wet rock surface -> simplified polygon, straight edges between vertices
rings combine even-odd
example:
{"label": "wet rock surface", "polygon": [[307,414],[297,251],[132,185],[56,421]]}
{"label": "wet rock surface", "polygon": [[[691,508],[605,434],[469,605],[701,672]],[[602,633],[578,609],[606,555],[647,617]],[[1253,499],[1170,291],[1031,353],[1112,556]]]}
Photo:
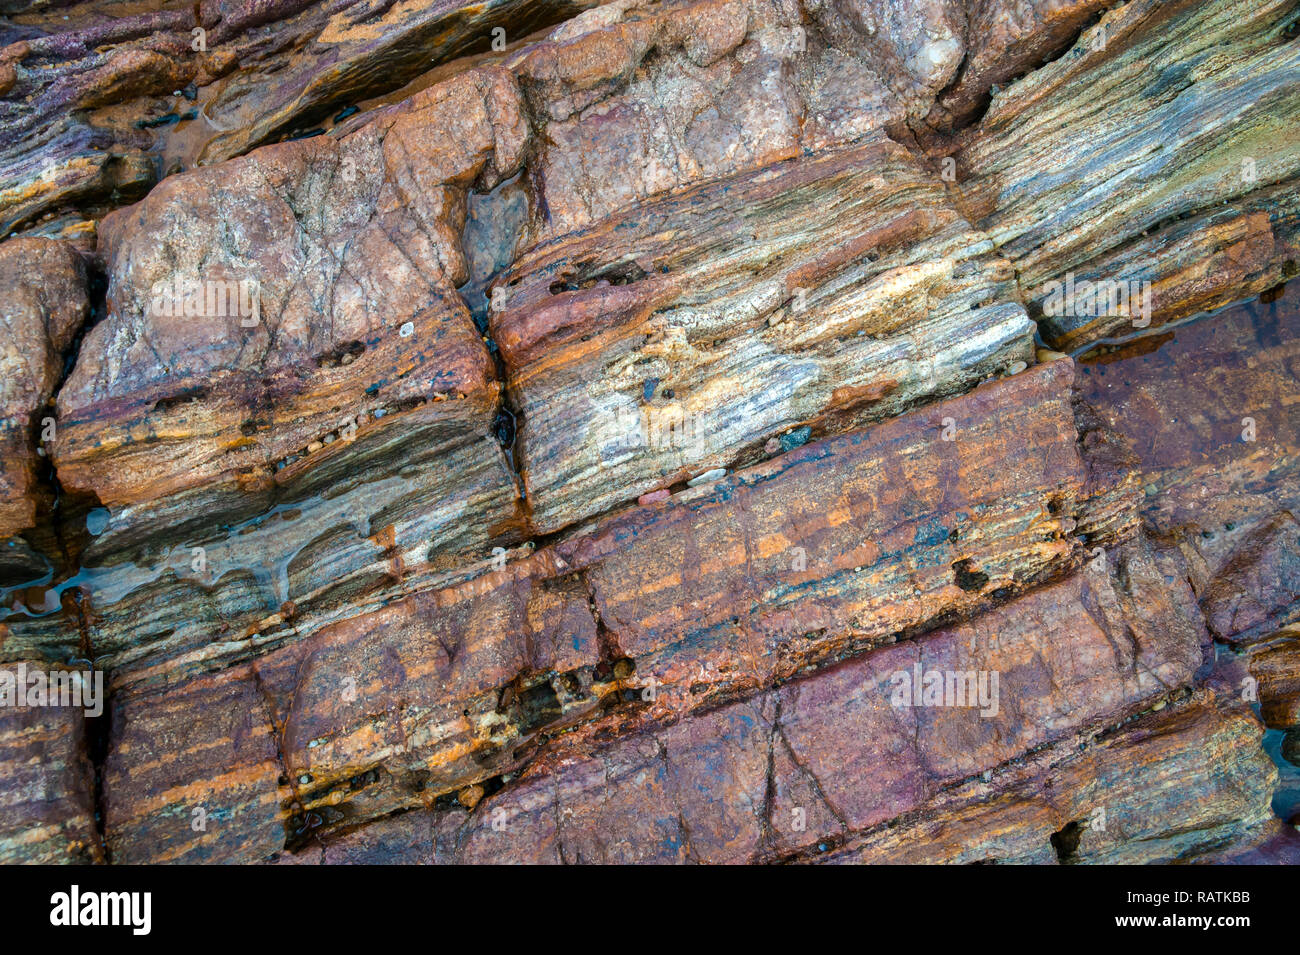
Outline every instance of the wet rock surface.
{"label": "wet rock surface", "polygon": [[0,674],[1,860],[26,862],[451,863],[483,862],[950,863],[1282,862],[1291,859],[1300,684],[1295,283],[1300,52],[1294,3],[823,2],[819,0],[634,0],[464,4],[427,0],[410,4],[11,4],[0,24],[0,265],[6,345],[0,498]]}

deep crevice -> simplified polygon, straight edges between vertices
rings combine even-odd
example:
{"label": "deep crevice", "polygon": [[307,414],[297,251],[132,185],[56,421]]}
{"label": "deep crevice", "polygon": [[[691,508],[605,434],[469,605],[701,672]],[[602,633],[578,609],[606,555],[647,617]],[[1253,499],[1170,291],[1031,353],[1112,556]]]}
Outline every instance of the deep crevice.
{"label": "deep crevice", "polygon": [[112,705],[111,697],[102,700],[103,710],[99,716],[85,718],[85,734],[87,753],[92,766],[93,819],[98,841],[106,863],[112,863],[111,853],[106,836],[106,793],[104,777],[107,758],[111,743]]}
{"label": "deep crevice", "polygon": [[1050,841],[1058,860],[1062,864],[1074,864],[1078,861],[1077,852],[1084,828],[1081,821],[1075,819],[1050,836]]}

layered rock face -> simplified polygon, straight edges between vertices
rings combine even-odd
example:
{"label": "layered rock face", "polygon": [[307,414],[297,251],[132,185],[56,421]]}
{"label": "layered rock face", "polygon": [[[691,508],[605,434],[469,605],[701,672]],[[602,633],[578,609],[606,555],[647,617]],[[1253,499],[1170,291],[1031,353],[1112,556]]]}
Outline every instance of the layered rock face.
{"label": "layered rock face", "polygon": [[808,0],[692,0],[462,4],[439,1],[393,6],[238,3],[9,9],[0,57],[0,232],[7,350],[5,457],[0,473],[0,671],[16,675],[0,712],[5,861],[204,862],[1149,862],[1295,859],[1293,767],[1300,758],[1300,530],[1297,526],[1296,248],[1300,51],[1295,4]]}

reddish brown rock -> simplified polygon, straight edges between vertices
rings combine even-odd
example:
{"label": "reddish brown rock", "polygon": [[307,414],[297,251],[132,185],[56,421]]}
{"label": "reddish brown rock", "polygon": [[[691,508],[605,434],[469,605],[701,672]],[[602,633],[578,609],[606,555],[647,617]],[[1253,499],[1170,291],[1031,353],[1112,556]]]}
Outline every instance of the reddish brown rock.
{"label": "reddish brown rock", "polygon": [[[1030,759],[1016,761],[939,791],[919,812],[847,836],[842,821],[826,808],[801,815],[773,808],[773,819],[784,815],[787,830],[797,817],[807,826],[806,849],[781,861],[874,864],[1056,864],[1186,862],[1285,863],[1295,858],[1295,835],[1269,816],[1268,799],[1275,774],[1258,747],[1259,726],[1248,713],[1199,692],[1187,701],[1153,711],[1096,736],[1084,747],[1075,738],[1043,747]],[[477,860],[622,861],[650,857],[658,861],[704,861],[690,841],[692,820],[716,814],[745,838],[753,839],[756,831],[724,800],[707,796],[736,781],[732,763],[722,764],[726,774],[693,791],[662,738],[641,748],[663,758],[632,778],[618,777],[612,790],[597,792],[609,767],[619,768],[618,756],[604,755],[598,781],[583,763],[567,762],[551,807],[558,810],[551,823],[541,815],[547,796],[524,797],[474,826],[456,811],[418,811],[397,815],[278,859],[281,863],[332,864]],[[778,733],[772,766],[777,779],[797,779],[800,798],[814,806],[821,797],[790,758]],[[705,853],[717,845],[717,831],[705,832]],[[712,720],[706,727],[731,729],[729,723]],[[768,744],[760,735],[752,744],[761,752]],[[1197,787],[1194,801],[1186,798],[1189,783]],[[683,804],[689,811],[673,817],[675,807]],[[468,836],[467,851],[456,840]]]}
{"label": "reddish brown rock", "polygon": [[[55,457],[66,487],[94,494],[115,514],[109,532],[121,536],[135,521],[132,506],[190,493],[223,511],[264,503],[276,485],[310,484],[302,476],[331,458],[364,459],[386,443],[377,437],[399,419],[408,433],[422,426],[433,440],[485,433],[496,399],[488,357],[454,288],[466,275],[456,239],[463,221],[464,190],[479,177],[506,174],[518,163],[524,132],[508,77],[482,72],[436,88],[381,126],[369,127],[340,144],[326,138],[273,147],[221,168],[171,179],[137,207],[109,218],[102,231],[110,271],[109,316],[89,333],[76,368],[59,397],[62,432]],[[345,427],[347,440],[324,448]],[[432,116],[444,117],[442,128],[427,125]],[[322,308],[329,322],[312,318]]]}
{"label": "reddish brown rock", "polygon": [[107,12],[97,0],[70,0],[53,8],[24,10],[7,26],[0,54],[0,162],[6,185],[0,192],[0,237],[25,228],[60,234],[94,245],[94,222],[112,209],[141,197],[161,176],[240,155],[259,145],[336,125],[361,102],[393,92],[431,69],[498,38],[497,29],[514,45],[536,30],[592,6],[595,0],[493,0],[479,4],[436,0],[377,7],[349,0],[327,6],[296,0],[212,0],[186,7],[150,0]]}
{"label": "reddish brown rock", "polygon": [[85,267],[76,252],[66,245],[48,239],[22,238],[0,244],[0,286],[5,290],[0,302],[0,319],[5,341],[0,357],[0,532],[0,540],[35,525],[38,499],[37,474],[49,444],[42,440],[55,416],[48,404],[61,378],[64,356],[88,315]]}
{"label": "reddish brown rock", "polygon": [[967,4],[965,33],[968,46],[957,76],[942,92],[935,106],[926,117],[926,123],[939,131],[950,132],[976,118],[987,105],[991,91],[1038,68],[1065,50],[1106,6],[1097,0],[1032,0],[1026,3],[1003,0],[977,0]]}
{"label": "reddish brown rock", "polygon": [[879,827],[824,857],[835,863],[933,864],[938,863],[1136,864],[1201,861],[1223,847],[1249,845],[1275,830],[1268,802],[1277,773],[1259,748],[1260,727],[1246,709],[1218,706],[1209,694],[1199,693],[1188,702],[1155,712],[1101,735],[1085,748],[1057,746],[1020,765],[1005,767],[988,782],[977,780],[958,786],[927,807],[918,820],[898,827]]}
{"label": "reddish brown rock", "polygon": [[[1110,726],[1189,681],[1201,657],[1189,593],[1159,616],[1146,604],[1147,622],[1127,615],[1164,582],[1132,583],[1142,597],[1124,599],[1103,574],[1095,581],[1084,574],[990,613],[979,621],[891,646],[787,686],[669,726],[590,748],[582,733],[564,738],[497,795],[488,797],[459,825],[453,815],[437,822],[440,859],[457,862],[658,861],[734,862],[813,849],[819,840],[842,838],[912,812],[951,785],[986,772],[1039,745]],[[936,706],[896,705],[900,673],[910,680],[917,665],[926,673],[971,675],[972,696],[966,705]],[[993,672],[999,675],[997,690],[973,700],[980,673],[989,691]],[[1128,624],[1134,637],[1127,647],[1115,640]],[[1143,566],[1141,557],[1130,557],[1129,574]]]}
{"label": "reddish brown rock", "polygon": [[[1297,731],[1261,733],[1249,701],[1275,726],[1291,725],[1296,588],[1292,304],[1280,287],[1297,258],[1297,45],[1288,4],[1134,0],[1113,10],[1079,1],[658,0],[314,5],[214,0],[193,9],[34,7],[21,0],[0,65],[0,227],[65,236],[87,252],[96,315],[64,384],[51,310],[70,307],[60,288],[22,276],[17,344],[43,360],[15,407],[30,419],[58,388],[51,480],[0,487],[0,504],[27,509],[0,558],[0,659],[93,660],[111,689],[110,717],[11,720],[0,857],[126,862],[725,861],[1153,862],[1287,857],[1268,804],[1291,812]],[[1114,278],[1150,281],[1157,326],[1262,290],[1265,302],[1073,361],[1036,343],[1072,350],[1133,328],[1150,300],[1063,311],[1048,288]]]}
{"label": "reddish brown rock", "polygon": [[[88,753],[85,708],[48,705],[38,706],[16,705],[9,688],[0,709],[0,776],[5,780],[0,800],[0,861],[9,864],[84,864],[103,861],[100,837],[95,823],[94,770]],[[34,671],[49,672],[45,662],[35,659],[17,659],[8,655],[2,669],[17,682],[20,664]],[[25,700],[27,686],[21,688]]]}
{"label": "reddish brown rock", "polygon": [[[599,616],[622,652],[637,661],[638,675],[707,693],[746,690],[941,620],[968,615],[1072,567],[1094,525],[1107,523],[1095,498],[1084,493],[1091,476],[1078,455],[1071,403],[1072,363],[1050,363],[872,428],[813,443],[706,487],[684,490],[669,506],[630,510],[554,547],[566,564],[589,580]],[[722,647],[733,660],[710,659]]]}
{"label": "reddish brown rock", "polygon": [[[603,712],[620,701],[607,725],[651,723],[742,696],[850,654],[985,607],[1075,567],[1091,501],[1080,496],[1089,476],[1076,447],[1071,397],[1072,364],[1055,362],[878,427],[807,445],[772,462],[676,496],[672,501],[612,518],[590,531],[446,590],[420,592],[331,625],[271,628],[248,643],[215,644],[180,661],[139,670],[118,685],[126,712],[146,713],[162,727],[191,695],[184,672],[229,666],[256,650],[275,650],[250,664],[270,707],[262,732],[275,733],[290,778],[301,781],[280,819],[293,846],[310,835],[351,827],[394,809],[431,804],[472,784],[518,772],[550,734],[578,724],[605,726]],[[1171,601],[1148,559],[1121,560],[1131,587],[1143,580],[1144,601],[1089,589],[1093,615],[1127,621],[1128,631],[1179,641],[1183,651],[1139,651],[1138,692],[1186,678],[1200,662],[1201,631],[1174,624],[1188,611],[1181,597]],[[144,793],[129,787],[115,800],[108,829],[134,831]],[[217,768],[198,753],[171,766],[196,786]],[[247,683],[242,664],[202,680],[200,687]],[[120,779],[134,779],[129,760],[155,758],[146,747],[121,757]],[[1079,691],[1100,706],[1124,707],[1100,688]],[[1028,621],[1054,603],[1083,599],[1067,588],[1068,597],[1044,597]],[[985,455],[1008,456],[1022,467],[991,466]],[[942,439],[943,420],[959,421],[953,442]],[[881,470],[888,461],[908,461],[907,470]]]}
{"label": "reddish brown rock", "polygon": [[[1242,644],[1268,635],[1296,619],[1300,606],[1300,530],[1293,515],[1300,504],[1300,476],[1295,468],[1300,446],[1300,405],[1296,403],[1300,298],[1292,287],[1269,303],[1253,302],[1078,367],[1083,398],[1109,428],[1129,440],[1144,490],[1143,520],[1159,534],[1180,544],[1212,632],[1220,639]],[[1125,361],[1111,362],[1124,354],[1133,354]]]}
{"label": "reddish brown rock", "polygon": [[534,524],[550,532],[714,468],[742,466],[760,458],[765,441],[805,426],[820,436],[892,416],[929,397],[951,394],[1032,356],[1032,327],[1014,298],[1011,273],[948,203],[941,183],[933,180],[897,144],[881,139],[859,147],[646,202],[633,222],[615,217],[521,257],[492,288],[501,303],[491,324],[506,364],[511,402],[522,415],[522,469]]}
{"label": "reddish brown rock", "polygon": [[[146,705],[115,697],[113,702],[111,742],[104,766],[105,834],[110,858],[117,863],[162,862],[249,862],[273,854],[284,845],[283,805],[291,799],[295,788],[277,752],[278,740],[271,728],[266,701],[252,669],[246,666],[216,678],[200,677],[188,682],[185,694],[153,697]],[[212,769],[200,779],[191,770],[196,760]]]}
{"label": "reddish brown rock", "polygon": [[493,183],[517,170],[528,137],[512,79],[501,70],[478,70],[434,87],[341,141],[321,138],[270,147],[221,167],[169,179],[140,204],[106,219],[102,239],[109,271],[108,316],[87,335],[76,367],[58,396],[60,433],[54,456],[64,491],[91,498],[103,507],[84,559],[92,644],[117,667],[159,650],[175,656],[207,643],[219,632],[238,638],[267,616],[306,614],[413,571],[446,570],[488,559],[494,546],[522,539],[517,478],[491,432],[498,412],[498,387],[488,353],[455,286],[468,276],[459,241],[470,186]]}
{"label": "reddish brown rock", "polygon": [[1295,627],[1289,627],[1260,643],[1248,648],[1247,666],[1250,674],[1257,682],[1257,697],[1261,707],[1261,717],[1270,728],[1293,729],[1300,727],[1300,635]]}

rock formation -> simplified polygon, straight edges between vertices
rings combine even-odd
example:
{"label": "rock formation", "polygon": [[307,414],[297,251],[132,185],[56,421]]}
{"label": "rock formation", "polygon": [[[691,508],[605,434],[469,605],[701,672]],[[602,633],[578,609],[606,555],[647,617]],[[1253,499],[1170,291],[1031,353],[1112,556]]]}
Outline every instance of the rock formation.
{"label": "rock formation", "polygon": [[[7,334],[0,498],[0,672],[25,675],[0,686],[0,860],[29,862],[1294,862],[1300,744],[1300,292],[1300,7],[1289,0],[933,0],[614,0],[202,3],[11,0],[0,20],[0,311]],[[76,686],[81,706],[55,705],[56,686]]]}

